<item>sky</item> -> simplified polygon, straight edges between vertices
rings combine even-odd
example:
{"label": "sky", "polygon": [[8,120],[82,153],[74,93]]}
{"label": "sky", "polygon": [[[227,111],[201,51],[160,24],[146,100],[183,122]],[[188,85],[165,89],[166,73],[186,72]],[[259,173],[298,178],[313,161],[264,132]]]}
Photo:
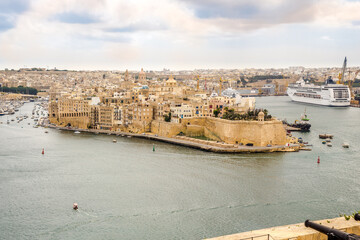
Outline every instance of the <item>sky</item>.
{"label": "sky", "polygon": [[165,68],[173,70],[211,69],[278,68],[293,66],[316,67],[341,67],[344,57],[347,56],[349,66],[360,66],[360,0],[136,0],[0,0],[0,69],[8,68],[37,67],[80,70],[140,70],[161,70]]}

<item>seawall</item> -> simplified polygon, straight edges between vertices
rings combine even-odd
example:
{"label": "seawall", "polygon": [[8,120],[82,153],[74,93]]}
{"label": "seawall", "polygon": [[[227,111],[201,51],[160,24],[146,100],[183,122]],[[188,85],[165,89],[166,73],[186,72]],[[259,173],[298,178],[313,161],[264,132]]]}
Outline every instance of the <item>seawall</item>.
{"label": "seawall", "polygon": [[296,152],[300,150],[300,145],[296,144],[291,144],[290,146],[280,145],[276,145],[268,147],[250,146],[243,146],[230,144],[218,143],[212,141],[208,141],[196,139],[191,139],[179,137],[175,138],[165,137],[159,136],[152,134],[139,134],[124,132],[117,132],[106,130],[82,129],[76,129],[65,127],[59,127],[51,125],[43,125],[50,128],[54,128],[59,130],[70,131],[74,132],[75,131],[98,134],[103,134],[119,136],[126,136],[146,139],[178,145],[192,148],[204,151],[219,153],[258,153],[281,152]]}

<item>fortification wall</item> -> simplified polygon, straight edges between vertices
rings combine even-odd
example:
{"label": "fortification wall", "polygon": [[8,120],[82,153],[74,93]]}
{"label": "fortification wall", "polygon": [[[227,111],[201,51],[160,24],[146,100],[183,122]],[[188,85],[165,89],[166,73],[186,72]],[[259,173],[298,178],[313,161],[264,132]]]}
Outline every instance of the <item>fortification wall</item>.
{"label": "fortification wall", "polygon": [[255,146],[266,146],[267,144],[276,145],[286,145],[286,132],[281,121],[275,120],[262,122],[258,121],[233,121],[216,118],[202,117],[196,118],[182,119],[181,124],[157,121],[153,121],[151,131],[161,136],[172,137],[182,132],[187,136],[204,136],[214,140],[232,144],[244,144],[251,143]]}
{"label": "fortification wall", "polygon": [[72,127],[83,129],[88,129],[88,127],[90,123],[90,119],[91,118],[83,116],[85,117],[63,117],[58,120],[60,121],[57,121],[57,118],[49,117],[50,122],[60,126],[65,126],[70,123]]}
{"label": "fortification wall", "polygon": [[189,129],[189,126],[194,125],[199,125],[204,126],[204,134],[205,136],[214,140],[221,141],[232,144],[243,144],[252,143],[256,146],[266,146],[267,144],[276,145],[286,145],[286,132],[281,121],[276,120],[260,122],[261,121],[234,121],[216,118],[210,118],[194,118],[183,121],[183,124],[187,126],[188,130],[186,131],[186,135],[191,134],[191,129]]}
{"label": "fortification wall", "polygon": [[184,133],[186,129],[184,128],[182,124],[176,123],[167,122],[155,120],[151,122],[151,132],[152,132],[160,136],[168,137],[172,137],[175,136],[181,132],[183,132]]}

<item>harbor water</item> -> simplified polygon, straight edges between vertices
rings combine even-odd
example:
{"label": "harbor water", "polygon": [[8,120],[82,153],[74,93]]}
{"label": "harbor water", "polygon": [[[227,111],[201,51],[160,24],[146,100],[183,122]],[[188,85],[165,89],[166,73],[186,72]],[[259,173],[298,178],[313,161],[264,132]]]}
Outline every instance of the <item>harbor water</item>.
{"label": "harbor water", "polygon": [[[307,105],[291,102],[288,97],[265,97],[256,99],[258,108],[267,108],[272,115],[290,122],[299,119],[305,108],[312,125],[310,133],[293,133],[313,145],[312,150],[294,153],[242,154],[218,154],[142,139],[69,132],[53,129],[33,128],[34,120],[29,118],[18,123],[13,121],[6,125],[7,119],[15,118],[20,112],[10,116],[0,116],[0,221],[0,239],[200,239],[281,225],[303,222],[307,219],[312,220],[337,217],[341,214],[349,214],[360,209],[360,108],[336,108]],[[332,147],[325,146],[317,136],[323,133],[333,134]],[[22,114],[30,115],[35,103],[27,103],[21,109]],[[349,149],[342,148],[343,141],[351,144]],[[72,208],[74,202],[78,203],[79,208],[76,212]],[[318,155],[322,163],[317,164]]]}

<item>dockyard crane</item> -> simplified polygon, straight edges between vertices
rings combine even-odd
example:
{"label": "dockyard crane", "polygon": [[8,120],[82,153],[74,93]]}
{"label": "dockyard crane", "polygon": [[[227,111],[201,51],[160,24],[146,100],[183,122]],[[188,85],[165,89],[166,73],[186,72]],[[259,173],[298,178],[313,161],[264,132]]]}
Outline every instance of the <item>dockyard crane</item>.
{"label": "dockyard crane", "polygon": [[222,92],[222,84],[223,80],[222,77],[220,77],[219,82],[219,96],[221,96]]}
{"label": "dockyard crane", "polygon": [[196,76],[197,80],[197,91],[199,91],[199,86],[200,76],[198,75]]}
{"label": "dockyard crane", "polygon": [[[200,91],[200,80],[203,80],[204,82],[204,89],[207,90],[207,79],[208,81],[207,77],[202,77],[199,75],[195,75],[195,78],[197,82],[196,90],[199,91]],[[212,78],[209,79],[212,80]]]}
{"label": "dockyard crane", "polygon": [[347,63],[347,58],[345,57],[343,64],[342,71],[343,72],[339,73],[339,81],[338,79],[337,84],[343,84],[344,82],[345,74]]}
{"label": "dockyard crane", "polygon": [[353,102],[356,104],[358,104],[358,102],[354,102],[355,100],[354,98],[354,94],[352,89],[352,85],[354,81],[355,82],[357,76],[360,72],[360,70],[357,70],[355,73],[353,80],[349,80],[348,82],[349,90],[350,88],[351,97],[351,101]]}
{"label": "dockyard crane", "polygon": [[279,83],[275,80],[274,79],[275,87],[275,95],[278,96],[279,94]]}

